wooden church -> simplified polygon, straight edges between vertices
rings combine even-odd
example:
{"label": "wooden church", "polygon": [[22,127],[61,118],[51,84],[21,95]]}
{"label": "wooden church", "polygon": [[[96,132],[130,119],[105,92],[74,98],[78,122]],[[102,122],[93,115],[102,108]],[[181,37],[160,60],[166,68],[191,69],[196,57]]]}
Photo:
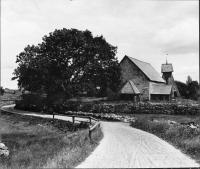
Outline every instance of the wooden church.
{"label": "wooden church", "polygon": [[175,98],[180,96],[180,94],[176,85],[172,74],[173,70],[173,65],[166,62],[166,64],[162,64],[161,68],[162,78],[159,74],[150,64],[136,59],[125,55],[123,59],[121,60],[120,64],[122,71],[122,87],[120,91],[120,92],[122,99],[130,100],[134,100],[136,102],[140,100],[144,101],[153,100],[161,100],[170,101]]}

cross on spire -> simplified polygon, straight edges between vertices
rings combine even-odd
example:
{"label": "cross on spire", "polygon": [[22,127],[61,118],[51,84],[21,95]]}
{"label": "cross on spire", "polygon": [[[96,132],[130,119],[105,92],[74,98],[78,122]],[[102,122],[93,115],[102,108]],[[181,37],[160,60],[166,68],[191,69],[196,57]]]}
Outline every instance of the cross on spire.
{"label": "cross on spire", "polygon": [[[167,56],[166,59],[166,64],[168,64],[167,60]],[[167,53],[167,55],[168,55],[168,54]]]}

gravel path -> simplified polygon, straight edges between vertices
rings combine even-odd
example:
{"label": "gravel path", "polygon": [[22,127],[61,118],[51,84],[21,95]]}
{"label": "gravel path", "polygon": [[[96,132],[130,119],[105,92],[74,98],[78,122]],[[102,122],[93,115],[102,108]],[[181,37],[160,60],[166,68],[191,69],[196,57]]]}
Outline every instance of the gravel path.
{"label": "gravel path", "polygon": [[104,134],[104,137],[100,144],[90,156],[81,164],[76,168],[138,168],[153,168],[190,167],[200,167],[197,163],[166,142],[162,140],[154,135],[131,127],[126,124],[121,123],[105,122],[101,122],[101,126]]}
{"label": "gravel path", "polygon": [[[200,167],[196,162],[185,155],[171,145],[154,135],[131,127],[128,124],[116,122],[101,122],[102,130],[104,134],[104,137],[97,148],[95,150],[84,162],[80,164],[77,168],[156,168],[195,167]],[[8,106],[4,106],[0,109],[4,110],[17,113],[21,113],[23,111],[15,110],[13,104]],[[27,112],[26,115],[38,116],[46,118],[52,118],[52,115],[43,115],[31,112]],[[56,115],[55,118],[70,121],[73,119],[70,117],[65,117]]]}

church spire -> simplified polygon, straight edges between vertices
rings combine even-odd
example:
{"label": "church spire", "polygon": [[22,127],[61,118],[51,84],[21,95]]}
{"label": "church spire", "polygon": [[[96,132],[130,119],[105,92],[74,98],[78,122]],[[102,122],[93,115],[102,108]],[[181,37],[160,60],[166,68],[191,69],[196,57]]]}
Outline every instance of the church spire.
{"label": "church spire", "polygon": [[[166,59],[166,64],[168,64],[167,60],[167,56]],[[167,55],[168,55],[168,54],[167,53]]]}

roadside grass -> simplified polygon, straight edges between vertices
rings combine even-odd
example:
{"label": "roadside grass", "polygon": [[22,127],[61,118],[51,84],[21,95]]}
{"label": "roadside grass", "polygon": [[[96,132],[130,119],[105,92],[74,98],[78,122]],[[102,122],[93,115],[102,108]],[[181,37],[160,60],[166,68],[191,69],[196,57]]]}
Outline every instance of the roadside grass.
{"label": "roadside grass", "polygon": [[118,115],[126,115],[131,117],[140,118],[144,117],[148,120],[154,119],[156,120],[165,122],[169,120],[174,121],[176,121],[178,123],[183,123],[194,122],[196,124],[200,125],[200,116],[184,115],[174,115],[158,114],[132,114],[118,113]]}
{"label": "roadside grass", "polygon": [[15,94],[9,93],[5,93],[2,95],[0,95],[0,99],[2,100],[6,99],[7,100],[13,100],[17,99],[21,96],[21,92],[16,92]]}
{"label": "roadside grass", "polygon": [[[91,152],[96,147],[103,136],[99,127],[92,135],[93,141],[89,140],[88,135],[88,125],[84,123],[76,124],[70,122],[54,119],[56,120],[41,118],[40,117],[26,116],[17,114],[13,114],[5,112],[1,112],[0,121],[0,139],[9,149],[10,153],[8,157],[0,157],[0,168],[11,169],[40,168],[44,166],[48,166],[49,168],[56,167],[54,168],[63,167],[61,168],[69,167],[71,168],[77,165],[87,157]],[[68,158],[65,157],[66,153]]]}
{"label": "roadside grass", "polygon": [[[165,115],[163,118],[163,115],[157,115],[158,117],[153,116],[136,115],[138,116],[134,116],[137,118],[135,122],[131,122],[131,126],[135,128],[143,130],[153,134],[165,140],[173,145],[184,153],[188,155],[192,158],[196,160],[196,162],[200,164],[200,129],[194,129],[180,125],[177,124],[171,125],[167,123],[167,120],[172,120],[180,122],[187,122],[192,120],[199,124],[200,118],[196,116],[196,122],[194,117],[180,116],[183,118],[181,119],[177,117],[172,117],[175,115]],[[152,117],[157,120],[158,120],[158,122],[152,121],[151,120]]]}
{"label": "roadside grass", "polygon": [[[88,132],[86,131],[80,131],[79,133],[79,137],[77,136],[74,137],[73,142],[75,143],[69,142],[69,145],[71,145],[67,147],[62,150],[57,156],[52,159],[50,159],[48,160],[46,165],[42,166],[45,168],[51,168],[49,167],[58,168],[63,167],[68,168],[75,167],[83,161],[84,161],[85,157],[89,156],[90,152],[92,152],[94,149],[98,144],[98,143],[102,137],[103,136],[101,130],[98,128],[94,130],[94,131],[92,134],[92,139],[91,141],[88,137]],[[72,144],[79,145],[77,146],[73,146]]]}

